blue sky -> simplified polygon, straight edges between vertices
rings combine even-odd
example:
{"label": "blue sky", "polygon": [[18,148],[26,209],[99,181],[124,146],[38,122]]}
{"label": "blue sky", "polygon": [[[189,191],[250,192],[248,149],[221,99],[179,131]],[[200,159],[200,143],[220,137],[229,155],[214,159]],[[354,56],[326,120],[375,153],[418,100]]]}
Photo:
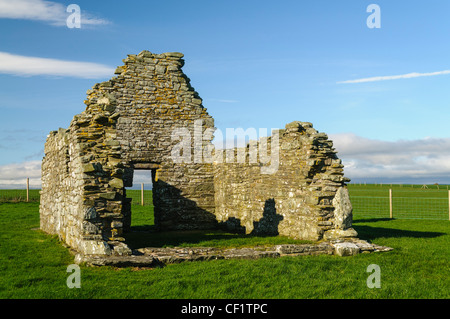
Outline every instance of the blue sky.
{"label": "blue sky", "polygon": [[[225,132],[226,127],[283,128],[285,124],[295,120],[312,122],[315,128],[331,136],[346,167],[346,174],[355,181],[431,182],[450,183],[450,114],[448,110],[450,105],[450,45],[450,2],[446,0],[420,1],[263,1],[195,1],[80,1],[0,0],[0,171],[0,185],[22,183],[25,177],[30,176],[35,186],[39,184],[39,167],[47,134],[52,130],[68,126],[73,116],[84,111],[85,92],[96,83],[112,78],[114,70],[128,54],[136,54],[143,50],[158,53],[176,51],[184,53],[186,63],[183,69],[203,99],[203,104],[215,119],[216,127]],[[81,28],[68,28],[65,21],[69,13],[65,10],[73,2],[81,8]],[[381,28],[368,28],[366,21],[370,14],[365,10],[372,2],[381,8]]]}

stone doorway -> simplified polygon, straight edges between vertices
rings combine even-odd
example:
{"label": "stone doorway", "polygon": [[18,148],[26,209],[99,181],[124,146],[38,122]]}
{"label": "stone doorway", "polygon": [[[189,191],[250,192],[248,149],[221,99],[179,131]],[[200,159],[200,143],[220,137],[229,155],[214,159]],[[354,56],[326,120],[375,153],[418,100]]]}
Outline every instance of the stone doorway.
{"label": "stone doorway", "polygon": [[[153,229],[155,228],[154,219],[154,194],[153,190],[157,176],[160,165],[156,163],[138,163],[127,169],[127,180],[124,184],[123,210],[124,220],[124,232],[131,232],[133,224],[136,225],[133,230]],[[131,222],[136,218],[136,222]]]}

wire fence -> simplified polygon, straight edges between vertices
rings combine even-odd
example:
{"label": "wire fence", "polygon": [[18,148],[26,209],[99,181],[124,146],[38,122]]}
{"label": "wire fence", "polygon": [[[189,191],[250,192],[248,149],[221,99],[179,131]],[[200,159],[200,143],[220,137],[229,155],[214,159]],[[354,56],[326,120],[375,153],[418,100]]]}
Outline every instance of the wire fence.
{"label": "wire fence", "polygon": [[[450,220],[450,192],[447,185],[432,185],[372,184],[368,185],[360,184],[350,184],[348,187],[354,215],[356,216],[380,218],[417,219]],[[40,198],[40,189],[25,189],[0,189],[0,202],[39,202]],[[153,206],[152,190],[146,189],[142,183],[141,189],[126,189],[126,196],[132,199],[132,205]]]}
{"label": "wire fence", "polygon": [[28,191],[25,189],[0,189],[0,202],[39,202],[40,200],[40,190],[38,189],[29,189]]}
{"label": "wire fence", "polygon": [[[14,189],[10,190],[0,189],[0,202],[40,202],[40,189],[30,189],[28,193],[28,201],[27,198],[27,190],[19,189]],[[152,190],[144,190],[144,194],[139,190],[127,190],[127,197],[132,199],[132,204],[136,205],[153,206]]]}
{"label": "wire fence", "polygon": [[126,197],[132,199],[131,204],[134,205],[149,206],[153,206],[153,203],[152,190],[141,190],[127,189],[126,192]]}
{"label": "wire fence", "polygon": [[[40,202],[40,189],[28,189],[28,191],[25,189],[0,189],[0,202]],[[139,205],[152,206],[153,204],[152,190],[139,190],[127,189],[126,194],[127,198],[132,198],[132,205]]]}
{"label": "wire fence", "polygon": [[450,193],[446,187],[415,187],[399,187],[398,185],[375,186],[373,185],[369,186],[349,185],[350,198],[353,208],[354,215],[381,218],[416,219],[450,220]]}

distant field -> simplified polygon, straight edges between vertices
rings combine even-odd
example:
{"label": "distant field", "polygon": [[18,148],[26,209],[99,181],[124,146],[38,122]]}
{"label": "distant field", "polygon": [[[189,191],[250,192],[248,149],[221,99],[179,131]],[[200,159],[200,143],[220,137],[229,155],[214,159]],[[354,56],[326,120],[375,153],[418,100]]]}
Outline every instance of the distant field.
{"label": "distant field", "polygon": [[[27,197],[27,193],[26,189],[0,189],[0,202],[21,202],[26,201]],[[32,201],[39,201],[40,197],[40,190],[38,189],[30,189],[29,192],[29,200]]]}
{"label": "distant field", "polygon": [[[132,204],[137,205],[141,205],[141,190],[128,190],[127,188],[126,193],[128,198],[132,198]],[[153,205],[152,190],[144,190],[144,205]]]}
{"label": "distant field", "polygon": [[[389,189],[392,189],[392,205],[394,218],[413,219],[424,219],[445,220],[449,220],[449,196],[448,185],[430,185],[392,184],[348,184],[354,215],[370,217],[389,218],[390,212]],[[4,190],[0,189],[0,202],[21,202],[26,201],[26,190]],[[141,205],[141,190],[133,190],[127,189],[127,197],[132,198],[132,205]],[[144,206],[152,206],[153,202],[151,190],[144,190]],[[39,190],[31,189],[29,195],[29,201],[39,201]]]}
{"label": "distant field", "polygon": [[[0,189],[0,202],[22,202],[26,201],[27,197],[27,193],[25,189],[24,190],[20,189]],[[141,204],[141,190],[127,190],[127,197],[132,198],[132,204]],[[29,189],[29,201],[40,201],[40,189]],[[144,190],[144,205],[152,205],[152,190]]]}
{"label": "distant field", "polygon": [[449,220],[449,196],[448,185],[418,185],[410,185],[388,184],[378,185],[372,184],[368,185],[350,184],[348,186],[354,214],[358,216],[367,216],[383,218],[389,218],[390,214],[390,207],[389,190],[392,189],[392,202],[393,218],[412,219],[424,219]]}

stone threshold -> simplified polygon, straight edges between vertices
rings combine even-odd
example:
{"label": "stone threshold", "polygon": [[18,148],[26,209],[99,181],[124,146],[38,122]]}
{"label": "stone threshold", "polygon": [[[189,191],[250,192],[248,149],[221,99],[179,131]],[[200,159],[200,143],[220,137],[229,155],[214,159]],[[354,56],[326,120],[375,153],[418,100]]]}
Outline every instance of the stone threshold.
{"label": "stone threshold", "polygon": [[194,247],[188,247],[160,248],[153,247],[141,248],[134,251],[132,255],[117,256],[115,255],[86,255],[76,254],[75,261],[78,264],[84,264],[88,266],[138,267],[147,268],[163,267],[169,264],[174,264],[189,261],[203,261],[223,259],[248,259],[275,258],[287,256],[322,255],[352,256],[362,253],[384,252],[393,250],[393,248],[376,245],[360,239],[354,238],[328,241],[315,244],[284,244],[267,247],[263,246],[236,248]]}

